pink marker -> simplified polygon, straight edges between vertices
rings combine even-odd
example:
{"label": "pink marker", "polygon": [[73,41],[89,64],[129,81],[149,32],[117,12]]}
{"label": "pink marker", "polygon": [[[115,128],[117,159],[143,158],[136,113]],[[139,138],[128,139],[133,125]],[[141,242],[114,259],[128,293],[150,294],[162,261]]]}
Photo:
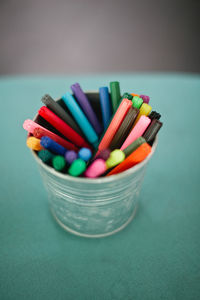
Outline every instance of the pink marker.
{"label": "pink marker", "polygon": [[133,128],[128,136],[124,142],[120,149],[123,150],[136,140],[138,138],[143,135],[143,134],[149,125],[151,121],[151,119],[143,115],[142,115],[136,124]]}
{"label": "pink marker", "polygon": [[50,131],[33,121],[29,119],[26,119],[23,124],[23,128],[33,135],[37,138],[41,138],[43,136],[47,136],[67,149],[70,150],[78,151],[78,147],[77,147],[73,144]]}
{"label": "pink marker", "polygon": [[87,169],[84,174],[86,177],[90,178],[94,178],[98,177],[102,174],[107,170],[106,163],[103,159],[96,159]]}

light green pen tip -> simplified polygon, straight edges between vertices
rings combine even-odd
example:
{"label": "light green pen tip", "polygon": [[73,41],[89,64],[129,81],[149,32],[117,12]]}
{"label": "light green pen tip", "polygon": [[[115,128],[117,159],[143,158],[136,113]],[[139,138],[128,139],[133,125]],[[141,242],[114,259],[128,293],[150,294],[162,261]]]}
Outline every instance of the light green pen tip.
{"label": "light green pen tip", "polygon": [[122,162],[125,158],[125,155],[123,151],[119,149],[116,149],[111,152],[109,157],[106,161],[106,165],[108,169],[113,167],[117,165]]}

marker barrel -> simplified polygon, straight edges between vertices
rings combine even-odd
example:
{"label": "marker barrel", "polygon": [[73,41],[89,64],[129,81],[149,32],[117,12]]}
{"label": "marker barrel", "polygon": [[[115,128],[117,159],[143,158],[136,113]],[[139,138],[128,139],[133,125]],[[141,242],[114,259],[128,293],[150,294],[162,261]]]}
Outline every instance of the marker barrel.
{"label": "marker barrel", "polygon": [[76,145],[80,147],[90,147],[86,141],[76,132],[67,124],[49,109],[46,107],[44,106],[40,108],[38,112],[40,116],[41,116],[53,126],[68,139],[74,143]]}
{"label": "marker barrel", "polygon": [[77,125],[76,123],[70,115],[55,101],[53,99],[50,95],[47,94],[42,97],[41,101],[52,111],[66,123],[78,133],[81,135],[82,135],[82,133],[80,129]]}
{"label": "marker barrel", "polygon": [[91,124],[98,135],[100,135],[102,131],[102,127],[91,105],[87,97],[83,91],[78,83],[76,83],[71,86],[71,89],[75,96],[77,101],[88,119]]}
{"label": "marker barrel", "polygon": [[118,81],[114,81],[116,82],[110,82],[110,90],[111,96],[112,106],[113,112],[114,114],[117,109],[120,103],[121,98],[120,91],[120,86]]}
{"label": "marker barrel", "polygon": [[98,137],[95,131],[88,120],[83,112],[77,103],[74,97],[68,92],[62,96],[62,98],[64,102],[73,116],[77,123],[78,123],[84,134],[90,143],[93,144],[94,147],[96,147],[98,141]]}
{"label": "marker barrel", "polygon": [[111,112],[111,106],[109,92],[108,87],[101,87],[100,89],[99,87],[100,104],[101,105],[102,117],[104,129],[106,129],[108,127],[111,117],[112,113]]}

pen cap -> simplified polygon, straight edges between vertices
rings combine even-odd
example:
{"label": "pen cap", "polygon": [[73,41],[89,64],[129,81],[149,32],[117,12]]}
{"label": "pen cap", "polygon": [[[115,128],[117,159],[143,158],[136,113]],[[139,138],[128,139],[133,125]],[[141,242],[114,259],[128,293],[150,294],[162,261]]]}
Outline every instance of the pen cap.
{"label": "pen cap", "polygon": [[134,96],[140,97],[140,95],[135,93],[131,93],[131,94],[134,98]]}
{"label": "pen cap", "polygon": [[64,148],[64,147],[57,143],[53,140],[50,138],[46,136],[43,136],[40,141],[40,145],[46,149],[54,153],[59,155],[63,155],[64,156],[67,150],[67,149]]}
{"label": "pen cap", "polygon": [[148,156],[151,151],[151,146],[150,146],[146,143],[144,143],[140,146],[131,154],[121,163],[112,170],[105,176],[108,176],[120,173],[132,167],[141,162]]}
{"label": "pen cap", "polygon": [[127,147],[139,137],[142,136],[145,131],[149,125],[151,121],[149,118],[143,115],[142,115],[136,125],[135,125],[126,139],[120,149],[123,150]]}
{"label": "pen cap", "polygon": [[52,160],[52,164],[55,170],[60,171],[61,171],[65,168],[66,164],[66,162],[63,156],[57,155],[55,156],[54,156]]}
{"label": "pen cap", "polygon": [[28,136],[26,143],[29,148],[33,150],[38,151],[42,150],[43,148],[40,144],[40,140],[32,136],[30,136],[29,138]]}
{"label": "pen cap", "polygon": [[141,145],[147,141],[143,138],[145,137],[140,137],[136,139],[136,140],[123,150],[124,153],[126,157],[130,155],[133,152]]}
{"label": "pen cap", "polygon": [[38,156],[44,163],[48,163],[53,159],[54,155],[49,151],[45,149],[43,149],[38,152]]}
{"label": "pen cap", "polygon": [[143,103],[147,103],[148,104],[150,100],[150,97],[146,95],[140,95],[140,99],[141,97],[143,99]]}
{"label": "pen cap", "polygon": [[148,116],[151,120],[155,119],[159,120],[161,117],[161,115],[155,111],[152,111]]}
{"label": "pen cap", "polygon": [[147,116],[149,115],[152,109],[152,108],[149,104],[143,103],[140,108],[139,114],[138,115],[135,121],[134,125],[134,127],[142,115]]}
{"label": "pen cap", "polygon": [[79,158],[77,158],[77,159],[73,161],[68,170],[68,173],[72,176],[77,177],[79,176],[85,171],[86,167],[86,162],[83,160]]}
{"label": "pen cap", "polygon": [[106,163],[104,160],[99,158],[100,159],[97,159],[89,166],[85,172],[85,176],[89,178],[94,178],[98,177],[103,174],[107,170]]}
{"label": "pen cap", "polygon": [[125,158],[125,155],[123,151],[119,149],[116,149],[110,153],[110,157],[106,160],[106,165],[108,169],[113,167],[117,165],[122,162]]}
{"label": "pen cap", "polygon": [[109,147],[112,150],[119,148],[120,148],[130,132],[131,128],[132,128],[134,123],[136,119],[138,114],[139,114],[139,110],[137,108],[131,107],[130,108],[127,113],[119,128],[114,137]]}
{"label": "pen cap", "polygon": [[115,82],[110,82],[110,89],[111,97],[113,112],[114,113],[117,109],[121,99],[120,90],[120,86],[118,81],[113,81]]}
{"label": "pen cap", "polygon": [[139,96],[134,96],[132,100],[132,104],[135,108],[139,109],[141,106],[143,102],[142,98],[138,97]]}
{"label": "pen cap", "polygon": [[151,144],[152,143],[154,139],[161,127],[162,127],[163,123],[156,119],[153,119],[152,121],[143,135],[143,137],[147,142]]}
{"label": "pen cap", "polygon": [[121,100],[125,99],[132,100],[133,98],[134,97],[130,94],[126,92],[127,93],[124,93],[121,99]]}

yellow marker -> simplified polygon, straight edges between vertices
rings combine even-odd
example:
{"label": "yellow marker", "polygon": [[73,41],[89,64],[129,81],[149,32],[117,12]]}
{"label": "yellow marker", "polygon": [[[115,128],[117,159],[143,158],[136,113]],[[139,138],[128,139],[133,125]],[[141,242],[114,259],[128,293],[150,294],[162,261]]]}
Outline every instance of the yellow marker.
{"label": "yellow marker", "polygon": [[108,169],[113,167],[117,165],[122,162],[125,158],[125,154],[122,150],[118,149],[116,149],[111,152],[109,157],[106,161],[106,166]]}
{"label": "yellow marker", "polygon": [[134,124],[133,128],[134,127],[139,119],[142,115],[148,116],[152,109],[152,108],[149,104],[143,103],[140,108],[139,114],[138,115],[134,123]]}
{"label": "yellow marker", "polygon": [[38,151],[42,150],[43,148],[40,144],[40,139],[34,138],[36,137],[30,136],[32,137],[28,137],[26,143],[29,148],[33,150]]}

